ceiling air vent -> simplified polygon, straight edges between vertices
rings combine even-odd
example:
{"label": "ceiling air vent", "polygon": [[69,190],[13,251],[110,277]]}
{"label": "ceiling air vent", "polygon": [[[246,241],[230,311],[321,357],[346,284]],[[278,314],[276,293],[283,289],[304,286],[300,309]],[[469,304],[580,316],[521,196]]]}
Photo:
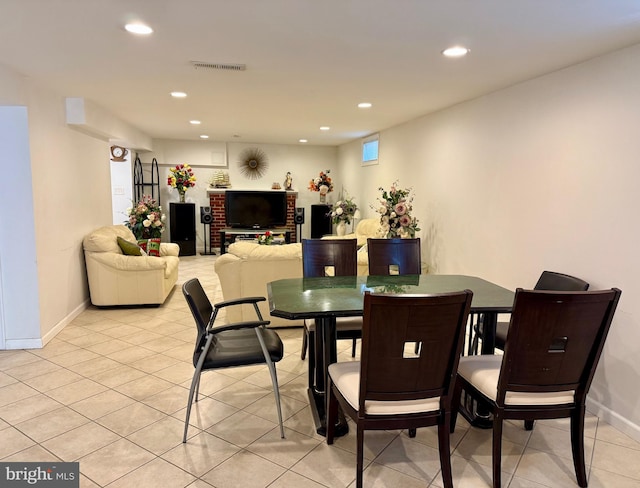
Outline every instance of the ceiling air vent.
{"label": "ceiling air vent", "polygon": [[246,65],[244,64],[217,63],[194,61],[191,61],[192,66],[196,69],[210,69],[221,70],[242,71],[246,70]]}

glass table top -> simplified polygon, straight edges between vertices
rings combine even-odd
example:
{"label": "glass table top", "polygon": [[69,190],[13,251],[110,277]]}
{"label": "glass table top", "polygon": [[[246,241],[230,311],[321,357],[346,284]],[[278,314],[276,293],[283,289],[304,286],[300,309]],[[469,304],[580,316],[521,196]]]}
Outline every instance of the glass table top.
{"label": "glass table top", "polygon": [[370,276],[303,278],[278,280],[267,284],[271,315],[289,319],[300,319],[327,316],[355,316],[362,315],[364,293],[368,291],[376,293],[413,294],[433,294],[460,291],[469,288],[474,294],[471,307],[471,312],[510,312],[513,304],[514,292],[477,277],[461,275],[423,275]]}

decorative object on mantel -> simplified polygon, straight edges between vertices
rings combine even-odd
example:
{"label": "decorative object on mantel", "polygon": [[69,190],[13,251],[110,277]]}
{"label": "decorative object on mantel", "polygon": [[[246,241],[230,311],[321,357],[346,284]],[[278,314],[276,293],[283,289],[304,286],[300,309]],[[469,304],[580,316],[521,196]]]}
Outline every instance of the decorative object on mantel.
{"label": "decorative object on mantel", "polygon": [[276,190],[281,190],[281,186],[279,182],[273,182],[272,185],[271,189]]}
{"label": "decorative object on mantel", "polygon": [[336,234],[343,237],[346,233],[346,224],[350,224],[358,208],[356,204],[351,197],[347,197],[336,202],[332,207],[330,214],[333,223],[337,225],[336,230]]}
{"label": "decorative object on mantel", "polygon": [[268,168],[268,158],[266,154],[262,149],[253,147],[255,148],[248,148],[242,151],[238,165],[241,173],[242,174],[250,179],[258,179],[262,177]]}
{"label": "decorative object on mantel", "polygon": [[379,200],[379,207],[377,208],[372,205],[372,208],[376,209],[380,215],[380,229],[381,237],[387,238],[404,237],[415,237],[415,233],[421,229],[418,226],[418,220],[410,215],[412,208],[413,195],[411,195],[412,188],[399,188],[397,179],[392,185],[388,192],[384,188],[378,187],[382,194]]}
{"label": "decorative object on mantel", "polygon": [[129,219],[124,223],[133,233],[137,240],[155,238],[160,238],[165,228],[164,223],[166,218],[156,200],[149,195],[143,195],[142,199],[131,207],[126,212]]}
{"label": "decorative object on mantel", "polygon": [[287,171],[284,183],[284,189],[288,191],[292,190],[292,182],[293,182],[291,173]]}
{"label": "decorative object on mantel", "polygon": [[187,164],[177,164],[174,168],[170,168],[170,172],[167,184],[173,188],[178,189],[181,204],[185,202],[185,194],[187,189],[195,186],[196,179],[191,167]]}
{"label": "decorative object on mantel", "polygon": [[311,191],[319,192],[320,196],[320,203],[326,203],[326,197],[327,193],[333,191],[333,186],[332,179],[327,175],[331,172],[328,168],[325,172],[321,171],[318,176],[310,181],[308,189]]}
{"label": "decorative object on mantel", "polygon": [[210,187],[219,188],[230,188],[231,186],[228,172],[220,171],[216,171],[209,180]]}

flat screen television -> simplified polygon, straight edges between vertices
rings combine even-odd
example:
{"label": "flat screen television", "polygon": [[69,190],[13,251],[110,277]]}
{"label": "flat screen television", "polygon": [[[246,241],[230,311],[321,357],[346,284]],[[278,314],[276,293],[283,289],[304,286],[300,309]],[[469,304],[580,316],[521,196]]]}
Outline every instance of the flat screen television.
{"label": "flat screen television", "polygon": [[286,226],[287,220],[287,199],[285,191],[253,191],[227,190],[225,193],[225,211],[226,223],[228,227],[256,229],[267,228],[282,227]]}

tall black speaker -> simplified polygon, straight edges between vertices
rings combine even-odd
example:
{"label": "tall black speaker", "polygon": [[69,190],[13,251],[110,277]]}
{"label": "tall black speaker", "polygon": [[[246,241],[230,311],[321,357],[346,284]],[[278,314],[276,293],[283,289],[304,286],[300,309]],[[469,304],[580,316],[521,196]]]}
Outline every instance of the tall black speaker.
{"label": "tall black speaker", "polygon": [[170,236],[171,242],[177,243],[180,247],[180,255],[196,255],[196,238],[195,215],[195,203],[170,203]]}
{"label": "tall black speaker", "polygon": [[332,206],[327,204],[313,204],[311,207],[311,238],[319,238],[332,233],[332,222],[330,214]]}
{"label": "tall black speaker", "polygon": [[300,225],[304,224],[305,220],[305,209],[303,208],[295,208],[294,213],[294,224],[298,224]]}
{"label": "tall black speaker", "polygon": [[211,224],[213,220],[212,210],[211,207],[207,206],[208,207],[200,207],[200,222],[203,224]]}

